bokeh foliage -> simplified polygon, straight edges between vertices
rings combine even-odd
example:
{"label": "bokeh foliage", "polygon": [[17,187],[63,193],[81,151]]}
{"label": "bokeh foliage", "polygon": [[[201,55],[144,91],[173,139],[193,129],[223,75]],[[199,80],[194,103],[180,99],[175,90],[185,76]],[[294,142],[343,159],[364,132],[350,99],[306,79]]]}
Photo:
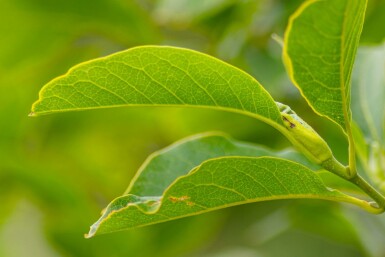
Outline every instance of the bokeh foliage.
{"label": "bokeh foliage", "polygon": [[[164,44],[191,48],[213,55],[247,71],[258,79],[276,99],[289,104],[327,139],[337,156],[345,160],[346,141],[335,125],[311,113],[295,88],[289,83],[281,59],[281,47],[270,38],[272,33],[282,36],[288,17],[302,1],[269,0],[255,1],[218,0],[214,1],[162,0],[112,1],[106,0],[88,1],[62,0],[58,1],[40,0],[2,0],[0,12],[2,38],[0,42],[0,195],[0,256],[203,256],[281,256],[288,252],[296,256],[382,256],[385,224],[384,216],[371,216],[353,208],[315,201],[281,201],[247,205],[163,224],[85,240],[82,235],[88,231],[89,222],[98,219],[100,210],[112,199],[123,192],[142,161],[152,152],[188,135],[209,130],[221,130],[238,139],[250,141],[280,149],[289,144],[283,137],[266,125],[245,117],[213,111],[173,109],[129,108],[62,114],[33,119],[27,117],[30,107],[42,85],[52,78],[64,73],[74,64],[134,46],[146,44]],[[378,20],[385,17],[382,1],[373,1],[369,3],[367,22],[364,28],[362,43],[375,44],[383,41],[384,36],[378,28]]]}

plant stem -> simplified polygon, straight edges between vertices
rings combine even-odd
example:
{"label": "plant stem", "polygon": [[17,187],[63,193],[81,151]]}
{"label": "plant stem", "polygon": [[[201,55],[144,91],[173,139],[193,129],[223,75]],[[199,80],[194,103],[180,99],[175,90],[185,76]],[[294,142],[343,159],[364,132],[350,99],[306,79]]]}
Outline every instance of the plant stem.
{"label": "plant stem", "polygon": [[351,129],[350,125],[349,127],[347,133],[348,133],[349,151],[349,167],[348,174],[350,177],[354,177],[357,173],[356,164],[356,159],[355,144]]}
{"label": "plant stem", "polygon": [[379,209],[379,211],[384,212],[385,210],[385,197],[375,189],[356,172],[355,172],[351,178],[349,171],[350,168],[343,165],[339,162],[333,157],[321,164],[327,170],[356,185],[375,201],[377,204],[377,206],[372,205],[372,207]]}
{"label": "plant stem", "polygon": [[355,176],[349,180],[351,182],[356,185],[360,188],[372,198],[378,204],[379,205],[375,207],[384,211],[385,209],[385,197],[370,185],[367,181],[363,179],[360,175],[356,174],[356,176]]}
{"label": "plant stem", "polygon": [[333,173],[346,180],[348,180],[350,179],[348,171],[348,168],[343,165],[337,160],[336,160],[333,155],[332,157],[322,163],[321,166],[327,170]]}

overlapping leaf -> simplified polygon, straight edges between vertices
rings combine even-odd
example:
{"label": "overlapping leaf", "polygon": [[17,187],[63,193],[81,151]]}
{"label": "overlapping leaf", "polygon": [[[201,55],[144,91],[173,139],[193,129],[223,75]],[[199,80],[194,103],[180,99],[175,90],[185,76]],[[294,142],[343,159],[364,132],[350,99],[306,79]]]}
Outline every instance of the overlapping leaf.
{"label": "overlapping leaf", "polygon": [[208,159],[226,156],[248,156],[252,157],[261,156],[273,156],[286,158],[303,164],[314,169],[320,169],[320,167],[311,163],[302,155],[295,151],[290,149],[286,149],[282,151],[271,151],[264,147],[248,143],[235,140],[223,134],[214,132],[210,132],[189,137],[177,142],[166,148],[158,152],[153,153],[145,162],[131,183],[126,192],[135,195],[161,195],[172,182],[179,177],[185,175],[192,169]]}
{"label": "overlapping leaf", "polygon": [[307,164],[307,160],[301,155],[292,151],[285,151],[276,153],[255,145],[239,142],[221,135],[209,134],[202,134],[181,141],[149,157],[128,189],[126,194],[116,199],[109,205],[100,219],[91,228],[89,236],[156,223],[198,214],[217,209],[245,203],[278,199],[297,198],[312,198],[351,202],[365,207],[367,203],[326,188],[319,177],[311,170],[299,164],[290,161],[272,157],[255,157],[266,155],[284,156]]}
{"label": "overlapping leaf", "polygon": [[88,237],[98,234],[106,233],[162,222],[241,204],[262,201],[281,199],[306,198],[350,202],[365,208],[369,205],[365,202],[326,188],[321,180],[314,172],[303,166],[293,162],[282,159],[270,157],[223,157],[215,159],[208,160],[185,176],[179,177],[166,191],[163,195],[155,196],[139,196],[128,194],[116,199],[109,205],[100,219],[92,226]]}
{"label": "overlapping leaf", "polygon": [[350,125],[350,79],[355,56],[364,20],[366,5],[366,0],[331,0],[319,1],[311,0],[304,3],[291,18],[285,37],[284,58],[289,74],[293,82],[299,89],[310,105],[316,112],[331,119],[345,129]]}

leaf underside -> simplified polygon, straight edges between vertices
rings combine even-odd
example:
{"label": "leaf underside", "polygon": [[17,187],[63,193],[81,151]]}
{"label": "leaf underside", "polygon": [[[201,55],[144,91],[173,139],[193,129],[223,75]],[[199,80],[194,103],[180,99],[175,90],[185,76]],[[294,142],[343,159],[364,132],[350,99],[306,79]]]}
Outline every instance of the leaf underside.
{"label": "leaf underside", "polygon": [[354,202],[353,198],[336,191],[327,189],[319,177],[312,171],[301,165],[287,160],[270,157],[222,157],[205,162],[187,175],[177,179],[163,195],[143,197],[128,194],[114,200],[107,208],[99,221],[92,226],[88,237],[98,234],[107,233],[162,222],[241,204],[262,201],[284,199],[306,198],[339,201]]}
{"label": "leaf underside", "polygon": [[235,140],[222,133],[216,132],[206,132],[183,139],[160,151],[154,153],[148,157],[131,182],[126,192],[135,195],[161,195],[171,183],[172,184],[178,177],[185,175],[195,167],[209,159],[226,156],[248,156],[252,157],[261,156],[273,156],[287,159],[298,162],[315,170],[321,169],[319,166],[312,163],[301,154],[290,148],[280,151],[274,151],[270,150],[265,147]]}
{"label": "leaf underside", "polygon": [[[315,172],[298,163],[274,157],[254,157],[269,154],[275,153],[255,145],[243,143],[223,136],[209,133],[195,136],[181,141],[149,157],[128,189],[126,194],[113,200],[106,209],[101,217],[92,227],[87,237],[167,221],[231,206],[254,202],[280,199],[303,198],[321,199],[350,202],[362,206],[368,203],[343,194],[337,191],[326,188],[322,181]],[[306,163],[306,159],[301,155],[292,151],[282,151],[274,155],[288,157]],[[204,158],[212,158],[197,166]],[[189,154],[187,160],[185,154]],[[221,155],[226,157],[217,157]]]}
{"label": "leaf underside", "polygon": [[285,35],[284,60],[293,83],[297,86],[312,108],[319,114],[327,117],[338,124],[345,130],[350,122],[350,82],[352,69],[364,20],[366,5],[366,0],[329,0],[323,1],[313,0],[305,2],[291,18]]}
{"label": "leaf underside", "polygon": [[274,101],[264,88],[251,76],[232,66],[210,56],[191,50],[173,47],[151,46],[143,46],[131,49],[102,58],[83,63],[70,69],[68,73],[49,82],[40,92],[39,99],[32,107],[32,116],[56,112],[124,106],[172,106],[212,108],[241,113],[260,119],[276,127],[282,125],[281,117]]}
{"label": "leaf underside", "polygon": [[[270,156],[283,156],[294,159],[311,166],[300,154],[275,153],[260,147],[238,142],[219,135],[201,135],[183,141],[153,155],[146,161],[130,185],[126,194],[113,200],[105,210],[102,216],[92,227],[87,237],[171,220],[236,205],[254,202],[281,199],[306,198],[349,202],[368,209],[368,203],[327,188],[316,173],[303,165],[287,160]],[[102,58],[83,63],[72,68],[68,73],[49,82],[40,92],[38,101],[33,105],[31,115],[36,116],[49,113],[125,106],[171,106],[209,108],[239,113],[259,119],[278,129],[292,141],[282,123],[281,115],[273,99],[257,81],[242,71],[217,59],[195,51],[173,47],[145,46],[134,48]],[[330,41],[325,44],[326,52],[316,53],[323,56],[309,61],[316,66],[313,61],[326,62],[325,74],[331,74],[318,79],[318,73],[311,72],[306,74],[309,59],[295,57],[296,63],[291,59],[296,53],[306,52],[295,44],[301,41],[300,35],[296,35],[298,19],[305,17],[305,10],[312,10],[310,3],[300,16],[292,19],[291,26],[286,38],[285,55],[293,80],[300,88],[307,99],[319,113],[328,116],[344,128],[349,107],[349,81],[356,45],[360,32],[353,23],[340,16],[332,22],[341,22],[341,31],[333,31],[330,39],[328,34],[325,38]],[[331,6],[338,11],[359,12],[358,24],[360,22],[362,5],[345,4],[339,0]],[[307,86],[318,88],[317,84],[324,88],[316,94],[320,99],[313,101],[307,95]],[[330,49],[338,44],[340,52],[329,54]],[[338,85],[328,85],[329,80],[338,81]],[[332,102],[317,107],[317,102]],[[343,34],[338,42],[338,32]],[[324,36],[322,29],[319,35]],[[300,70],[304,65],[306,70]],[[300,33],[307,33],[300,29]]]}

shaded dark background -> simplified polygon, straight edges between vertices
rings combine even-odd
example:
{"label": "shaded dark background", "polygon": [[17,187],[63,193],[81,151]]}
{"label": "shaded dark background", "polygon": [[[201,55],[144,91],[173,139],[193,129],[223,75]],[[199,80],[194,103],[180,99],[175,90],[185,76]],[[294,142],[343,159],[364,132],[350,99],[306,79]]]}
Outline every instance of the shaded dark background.
{"label": "shaded dark background", "polygon": [[[289,16],[303,1],[267,0],[214,0],[210,1],[170,0],[1,0],[0,9],[0,257],[47,256],[168,256],[297,256],[385,256],[385,217],[370,215],[350,206],[312,200],[278,201],[246,205],[148,227],[101,236],[86,240],[83,235],[91,224],[99,218],[100,211],[114,198],[122,194],[140,165],[150,153],[188,135],[211,130],[223,131],[238,139],[266,145],[274,149],[281,149],[290,145],[277,131],[258,121],[242,116],[215,111],[168,108],[124,108],[66,113],[33,118],[27,116],[43,85],[77,63],[139,45],[170,45],[190,48],[210,54],[228,62],[252,74],[277,100],[288,104],[319,131],[328,141],[339,158],[346,161],[346,141],[339,129],[328,121],[313,114],[288,79],[281,60],[281,46],[270,37],[274,34],[282,37]],[[382,41],[385,33],[378,28],[378,24],[385,24],[385,3],[380,1],[370,1],[362,43],[375,44]]]}

